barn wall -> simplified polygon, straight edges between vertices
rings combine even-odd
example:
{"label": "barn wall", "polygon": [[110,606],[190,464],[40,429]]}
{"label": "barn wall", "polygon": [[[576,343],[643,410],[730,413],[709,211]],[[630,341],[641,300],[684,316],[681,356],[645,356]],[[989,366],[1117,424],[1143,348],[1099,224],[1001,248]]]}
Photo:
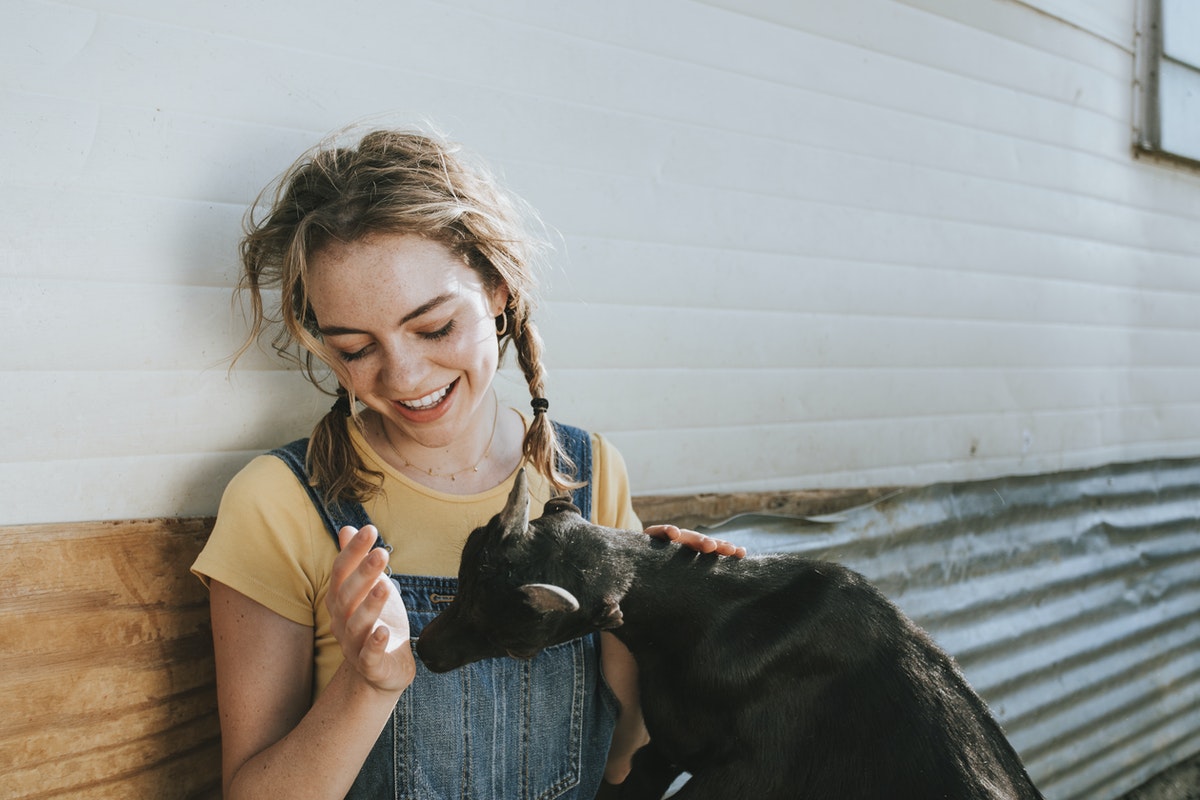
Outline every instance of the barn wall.
{"label": "barn wall", "polygon": [[[0,504],[6,524],[211,514],[227,478],[253,454],[306,432],[327,403],[284,366],[254,352],[229,374],[225,359],[242,341],[244,322],[230,307],[240,216],[260,188],[324,133],[364,117],[399,124],[429,120],[485,158],[541,213],[557,240],[541,312],[556,416],[612,435],[641,494],[869,487],[1040,473],[1139,459],[1195,455],[1200,447],[1200,236],[1200,178],[1193,171],[1138,161],[1130,150],[1133,0],[787,2],[780,0],[621,2],[363,2],[336,14],[313,2],[165,3],[144,0],[12,1],[0,9],[0,136],[10,159],[0,178],[0,311],[14,336],[0,357],[7,413],[0,417]],[[524,404],[511,368],[500,382],[506,397]]]}

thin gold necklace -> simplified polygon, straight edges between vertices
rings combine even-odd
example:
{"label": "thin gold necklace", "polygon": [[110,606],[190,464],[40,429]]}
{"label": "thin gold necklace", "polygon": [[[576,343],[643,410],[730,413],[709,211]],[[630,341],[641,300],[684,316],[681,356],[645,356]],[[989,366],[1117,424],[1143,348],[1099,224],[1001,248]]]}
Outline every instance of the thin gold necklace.
{"label": "thin gold necklace", "polygon": [[424,472],[431,477],[440,478],[448,478],[454,483],[457,475],[470,470],[478,473],[479,465],[488,457],[497,429],[499,400],[494,394],[495,404],[492,430],[484,452],[475,463],[450,473],[439,474],[430,469],[423,468],[412,463],[399,452],[391,438],[384,419],[380,416],[380,424],[385,440],[394,454],[409,468]]}

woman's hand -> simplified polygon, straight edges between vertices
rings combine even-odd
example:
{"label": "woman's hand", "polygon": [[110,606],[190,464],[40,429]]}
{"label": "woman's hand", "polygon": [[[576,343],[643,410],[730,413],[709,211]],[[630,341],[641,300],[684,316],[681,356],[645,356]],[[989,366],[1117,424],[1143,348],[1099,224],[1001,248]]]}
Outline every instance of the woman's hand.
{"label": "woman's hand", "polygon": [[644,530],[646,534],[659,539],[676,542],[683,546],[701,553],[712,553],[740,558],[746,556],[746,551],[744,547],[734,545],[727,541],[707,536],[698,532],[668,524],[651,525]]}
{"label": "woman's hand", "polygon": [[332,619],[331,625],[333,634],[341,646],[345,660],[372,686],[383,692],[395,693],[405,690],[415,677],[415,663],[410,641],[408,617],[398,590],[385,573],[389,554],[380,548],[372,548],[378,536],[375,526],[366,526],[360,532],[349,526],[338,531],[341,551],[333,563],[326,603]]}

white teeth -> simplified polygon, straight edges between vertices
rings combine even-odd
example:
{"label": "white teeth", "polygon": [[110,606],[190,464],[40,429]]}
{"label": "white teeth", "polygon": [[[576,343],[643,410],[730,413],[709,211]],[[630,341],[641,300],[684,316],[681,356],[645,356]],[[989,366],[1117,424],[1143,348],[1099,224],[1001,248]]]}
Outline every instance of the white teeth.
{"label": "white teeth", "polygon": [[451,384],[441,389],[414,401],[398,401],[401,405],[414,410],[421,410],[429,408],[435,405],[443,399],[451,387]]}

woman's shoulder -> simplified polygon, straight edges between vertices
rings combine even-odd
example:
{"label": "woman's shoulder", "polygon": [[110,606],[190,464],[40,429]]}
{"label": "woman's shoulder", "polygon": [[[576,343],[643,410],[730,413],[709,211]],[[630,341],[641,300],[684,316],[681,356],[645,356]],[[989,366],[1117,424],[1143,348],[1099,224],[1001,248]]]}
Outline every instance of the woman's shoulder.
{"label": "woman's shoulder", "polygon": [[217,515],[218,524],[233,517],[270,517],[281,511],[285,512],[310,505],[305,487],[285,462],[274,455],[262,454],[253,458],[230,479],[223,492]]}
{"label": "woman's shoulder", "polygon": [[262,454],[253,458],[230,480],[223,494],[217,517],[217,529],[234,528],[242,531],[261,530],[276,538],[309,541],[316,535],[324,534],[325,528],[303,481],[284,460],[273,454]]}
{"label": "woman's shoulder", "polygon": [[303,484],[286,462],[272,451],[254,457],[236,473],[227,485],[225,494],[240,495],[246,493],[253,495],[266,490],[278,490],[286,493],[297,492],[306,494]]}
{"label": "woman's shoulder", "polygon": [[205,579],[219,580],[294,621],[312,624],[311,599],[324,577],[325,551],[334,549],[323,524],[303,485],[286,463],[273,455],[260,455],[248,462],[230,481],[223,495],[213,530],[191,571]]}

